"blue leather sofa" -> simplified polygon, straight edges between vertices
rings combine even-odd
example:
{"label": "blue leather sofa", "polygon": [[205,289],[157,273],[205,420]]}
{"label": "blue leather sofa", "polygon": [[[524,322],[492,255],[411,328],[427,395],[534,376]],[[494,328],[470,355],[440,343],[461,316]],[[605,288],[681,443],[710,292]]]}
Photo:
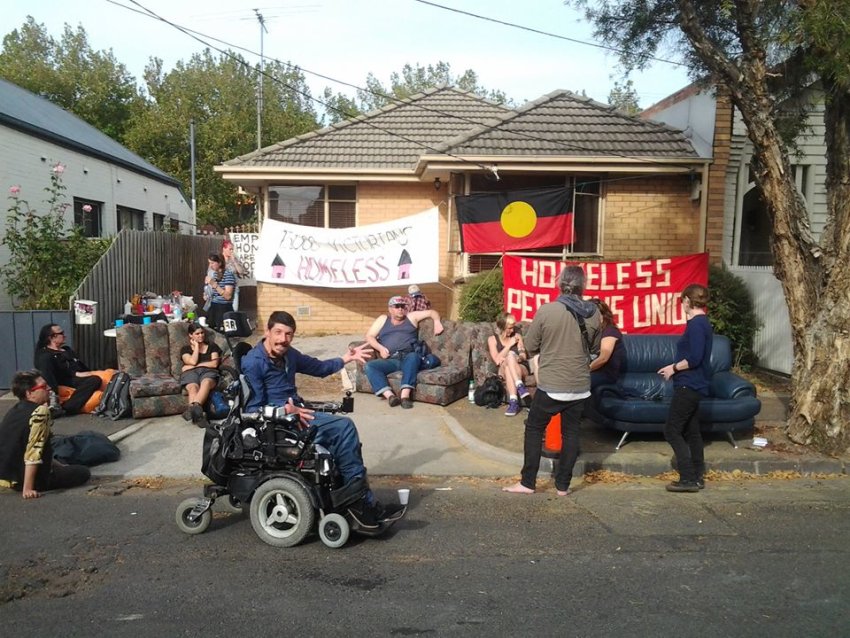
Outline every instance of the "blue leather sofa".
{"label": "blue leather sofa", "polygon": [[[666,382],[657,374],[657,370],[674,361],[676,344],[680,335],[623,335],[626,357],[625,371],[616,385],[600,386],[594,389],[588,416],[606,426],[624,433],[615,449],[620,449],[631,432],[644,432],[663,433],[673,389],[673,382]],[[737,430],[752,428],[755,417],[762,407],[752,384],[731,371],[731,348],[728,338],[715,334],[710,362],[712,373],[710,395],[701,401],[699,415],[702,432],[725,432],[733,446],[737,447],[731,433]]]}

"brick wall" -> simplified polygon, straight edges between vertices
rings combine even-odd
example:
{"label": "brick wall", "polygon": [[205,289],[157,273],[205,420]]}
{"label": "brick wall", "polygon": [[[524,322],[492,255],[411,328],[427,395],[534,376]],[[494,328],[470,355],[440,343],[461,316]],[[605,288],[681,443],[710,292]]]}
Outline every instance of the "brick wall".
{"label": "brick wall", "polygon": [[690,200],[691,182],[689,176],[663,176],[609,182],[606,189],[603,240],[603,259],[607,261],[654,258],[693,253],[698,250],[699,216],[699,201]]}
{"label": "brick wall", "polygon": [[710,254],[710,262],[717,264],[722,263],[723,249],[724,213],[726,178],[730,157],[733,117],[733,110],[728,92],[719,86],[717,90],[713,146],[713,162],[709,168],[709,182],[704,194],[707,198],[706,249]]}
{"label": "brick wall", "polygon": [[[270,313],[275,310],[286,310],[296,317],[299,334],[312,335],[347,333],[364,333],[378,315],[385,312],[389,297],[399,294],[407,294],[407,286],[376,288],[338,288],[287,286],[258,282],[257,296],[258,323],[263,326]],[[362,225],[373,224],[419,213],[440,203],[446,197],[445,190],[435,191],[433,184],[377,183],[365,182],[358,185],[357,224]],[[417,283],[443,317],[450,317],[453,310],[453,291],[445,286],[437,283],[410,282]],[[447,208],[444,203],[440,208],[439,235],[439,271],[442,282],[452,281],[448,273],[453,272],[454,258],[447,253]]]}

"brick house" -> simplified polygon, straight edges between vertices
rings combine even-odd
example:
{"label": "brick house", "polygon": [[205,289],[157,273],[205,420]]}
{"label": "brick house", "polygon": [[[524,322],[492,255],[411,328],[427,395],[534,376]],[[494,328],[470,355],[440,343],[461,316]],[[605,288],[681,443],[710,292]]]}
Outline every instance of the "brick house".
{"label": "brick house", "polygon": [[[215,167],[223,178],[256,195],[262,218],[334,228],[371,224],[414,214],[435,206],[439,208],[439,282],[416,282],[444,316],[455,317],[459,289],[466,276],[492,268],[499,262],[499,254],[464,254],[461,250],[453,196],[520,188],[566,186],[572,190],[576,238],[573,244],[520,253],[543,257],[584,260],[616,260],[650,258],[704,251],[707,209],[698,185],[707,181],[710,159],[699,155],[682,131],[622,114],[614,108],[565,91],[555,91],[514,110],[449,87],[439,87],[365,115],[269,146]],[[274,309],[285,308],[297,316],[300,331],[308,333],[363,332],[384,309],[388,296],[407,292],[397,288],[343,289],[285,286],[258,282],[258,315],[261,320]]]}

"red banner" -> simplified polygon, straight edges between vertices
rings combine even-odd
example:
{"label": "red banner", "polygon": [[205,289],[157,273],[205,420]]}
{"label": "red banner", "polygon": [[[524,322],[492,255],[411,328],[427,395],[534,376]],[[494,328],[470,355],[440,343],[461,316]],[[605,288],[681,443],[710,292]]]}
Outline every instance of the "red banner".
{"label": "red banner", "polygon": [[582,266],[586,274],[585,298],[601,298],[611,309],[617,324],[624,333],[639,334],[669,334],[682,332],[686,319],[680,303],[680,294],[691,282],[708,286],[708,253],[666,258],[626,262],[566,262],[519,257],[506,255],[503,259],[504,293],[504,308],[519,321],[531,321],[540,305],[550,302],[558,296],[557,279],[564,266],[573,264]]}

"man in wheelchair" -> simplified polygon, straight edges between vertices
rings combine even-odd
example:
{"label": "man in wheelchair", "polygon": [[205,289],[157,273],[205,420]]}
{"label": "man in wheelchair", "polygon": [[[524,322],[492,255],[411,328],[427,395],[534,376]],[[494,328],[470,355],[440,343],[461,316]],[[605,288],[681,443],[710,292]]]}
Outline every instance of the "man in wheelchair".
{"label": "man in wheelchair", "polygon": [[331,452],[343,483],[341,489],[356,498],[348,509],[362,527],[377,528],[386,522],[396,519],[402,511],[402,507],[393,505],[382,506],[369,488],[362,457],[359,436],[353,421],[345,416],[314,411],[303,406],[295,384],[296,373],[319,377],[324,377],[339,371],[347,362],[354,361],[365,362],[370,356],[368,343],[348,350],[342,357],[320,360],[304,354],[291,346],[297,326],[294,317],[286,311],[275,311],[269,317],[264,337],[240,361],[241,370],[251,389],[250,395],[244,408],[245,413],[259,412],[266,406],[284,407],[286,414],[298,414],[302,428],[318,428],[313,441]]}

